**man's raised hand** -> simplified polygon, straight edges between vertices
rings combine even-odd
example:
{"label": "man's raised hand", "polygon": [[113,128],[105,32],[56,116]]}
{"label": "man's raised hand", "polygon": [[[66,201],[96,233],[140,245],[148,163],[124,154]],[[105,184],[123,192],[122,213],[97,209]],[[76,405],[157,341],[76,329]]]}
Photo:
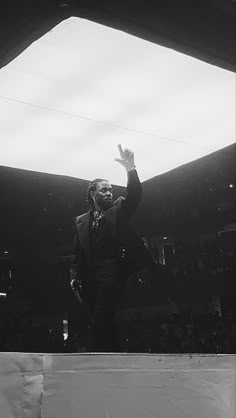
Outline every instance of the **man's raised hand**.
{"label": "man's raised hand", "polygon": [[123,151],[121,144],[119,144],[118,147],[120,154],[120,158],[115,158],[115,161],[119,162],[122,165],[127,169],[127,171],[134,169],[135,169],[134,157],[134,153],[130,150],[126,148]]}

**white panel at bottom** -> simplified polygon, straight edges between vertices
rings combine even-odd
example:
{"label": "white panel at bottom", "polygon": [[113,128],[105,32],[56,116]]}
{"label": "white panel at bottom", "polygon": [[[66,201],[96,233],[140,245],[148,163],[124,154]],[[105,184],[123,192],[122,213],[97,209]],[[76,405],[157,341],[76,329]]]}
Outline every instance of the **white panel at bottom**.
{"label": "white panel at bottom", "polygon": [[235,404],[236,356],[232,355],[158,355],[136,354],[37,354],[15,353],[0,353],[0,405],[1,417],[8,418],[16,417],[33,418],[137,418],[235,418],[236,414]]}

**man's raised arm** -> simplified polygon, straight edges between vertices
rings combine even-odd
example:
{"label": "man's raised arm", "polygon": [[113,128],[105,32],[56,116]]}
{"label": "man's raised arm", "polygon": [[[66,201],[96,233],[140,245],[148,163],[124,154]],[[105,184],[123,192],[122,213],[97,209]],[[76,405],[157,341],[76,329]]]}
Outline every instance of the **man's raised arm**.
{"label": "man's raised arm", "polygon": [[120,144],[118,146],[120,154],[120,158],[115,158],[115,160],[125,167],[127,174],[127,194],[126,198],[123,203],[130,217],[134,212],[138,206],[141,200],[142,192],[141,184],[137,173],[136,168],[134,161],[134,154],[131,150],[127,149],[123,150]]}

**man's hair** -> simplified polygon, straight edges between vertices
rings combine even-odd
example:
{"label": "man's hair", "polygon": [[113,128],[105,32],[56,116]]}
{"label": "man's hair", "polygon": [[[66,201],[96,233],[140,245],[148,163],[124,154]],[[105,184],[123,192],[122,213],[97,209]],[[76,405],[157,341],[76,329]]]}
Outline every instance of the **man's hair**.
{"label": "man's hair", "polygon": [[95,191],[97,187],[97,184],[102,181],[107,181],[109,180],[99,178],[95,178],[97,179],[92,180],[89,185],[87,192],[87,202],[88,202],[90,207],[93,207],[94,203],[94,202],[90,194],[91,191]]}

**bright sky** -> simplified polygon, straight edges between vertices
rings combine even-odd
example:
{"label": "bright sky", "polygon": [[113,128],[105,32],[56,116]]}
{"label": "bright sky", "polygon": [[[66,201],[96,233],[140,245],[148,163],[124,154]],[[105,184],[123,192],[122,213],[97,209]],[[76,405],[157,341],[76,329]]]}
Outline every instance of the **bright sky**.
{"label": "bright sky", "polygon": [[235,142],[235,74],[185,55],[99,24],[77,18],[70,18],[60,24],[32,45],[12,62],[0,70],[0,165],[87,179],[98,177],[108,178],[113,184],[126,185],[126,170],[113,159],[118,156],[118,143],[134,151],[137,170],[142,181],[196,159]]}

